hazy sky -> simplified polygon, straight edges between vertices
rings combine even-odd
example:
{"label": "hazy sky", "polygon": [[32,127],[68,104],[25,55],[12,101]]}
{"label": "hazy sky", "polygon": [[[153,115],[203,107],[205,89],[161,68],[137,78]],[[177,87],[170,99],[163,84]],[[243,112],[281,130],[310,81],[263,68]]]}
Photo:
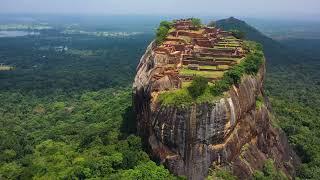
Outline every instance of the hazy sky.
{"label": "hazy sky", "polygon": [[303,17],[320,18],[320,0],[227,0],[173,0],[0,0],[0,13],[42,13],[85,14],[142,14],[169,15],[180,14],[197,16],[198,15],[223,15],[232,16],[255,17],[270,17],[279,16],[295,18]]}

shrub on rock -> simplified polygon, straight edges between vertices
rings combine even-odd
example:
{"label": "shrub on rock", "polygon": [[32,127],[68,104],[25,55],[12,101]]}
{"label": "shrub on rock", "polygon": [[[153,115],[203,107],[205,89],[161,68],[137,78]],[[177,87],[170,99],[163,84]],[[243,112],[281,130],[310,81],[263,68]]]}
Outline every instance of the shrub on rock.
{"label": "shrub on rock", "polygon": [[208,87],[208,80],[205,78],[200,76],[196,76],[193,80],[191,84],[188,88],[188,90],[190,94],[193,98],[197,98],[198,97],[204,93],[206,88]]}

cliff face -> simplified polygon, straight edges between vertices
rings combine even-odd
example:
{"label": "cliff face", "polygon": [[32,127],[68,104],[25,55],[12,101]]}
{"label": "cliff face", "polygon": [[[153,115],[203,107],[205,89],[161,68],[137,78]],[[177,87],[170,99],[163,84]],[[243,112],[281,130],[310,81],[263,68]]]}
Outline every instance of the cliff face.
{"label": "cliff face", "polygon": [[[138,132],[149,146],[151,155],[160,160],[173,174],[186,176],[190,179],[203,179],[207,176],[210,166],[227,167],[232,173],[242,179],[247,179],[251,177],[254,171],[262,168],[265,160],[269,158],[274,159],[278,168],[282,170],[290,177],[295,175],[294,167],[297,162],[297,157],[289,146],[285,135],[279,130],[272,126],[270,116],[268,100],[264,93],[263,85],[265,74],[265,66],[263,65],[256,76],[248,76],[243,77],[238,87],[234,86],[225,94],[224,98],[209,103],[195,104],[188,106],[163,106],[151,97],[152,88],[168,89],[178,86],[174,79],[167,77],[157,81],[152,81],[150,77],[155,70],[156,61],[152,51],[155,43],[151,43],[143,57],[141,59],[137,69],[137,73],[133,87],[133,99],[138,122]],[[257,108],[256,101],[259,96],[265,98]]]}

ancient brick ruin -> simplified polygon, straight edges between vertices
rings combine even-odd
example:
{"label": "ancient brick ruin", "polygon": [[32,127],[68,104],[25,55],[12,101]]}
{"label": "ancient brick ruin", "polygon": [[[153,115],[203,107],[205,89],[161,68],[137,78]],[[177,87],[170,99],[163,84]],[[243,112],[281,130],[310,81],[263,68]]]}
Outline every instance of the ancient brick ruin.
{"label": "ancient brick ruin", "polygon": [[[205,26],[199,27],[194,27],[191,19],[183,19],[174,21],[173,27],[169,31],[168,35],[163,43],[154,47],[152,54],[157,71],[153,73],[152,79],[156,84],[160,84],[157,81],[165,77],[168,79],[173,80],[176,84],[172,86],[179,88],[184,84],[186,84],[192,80],[197,75],[206,77],[210,81],[215,81],[219,79],[223,76],[223,73],[231,67],[239,63],[246,53],[246,49],[244,48],[243,41],[234,37],[231,33],[220,29]],[[156,85],[157,86],[153,86],[153,91],[162,91],[167,89]]]}

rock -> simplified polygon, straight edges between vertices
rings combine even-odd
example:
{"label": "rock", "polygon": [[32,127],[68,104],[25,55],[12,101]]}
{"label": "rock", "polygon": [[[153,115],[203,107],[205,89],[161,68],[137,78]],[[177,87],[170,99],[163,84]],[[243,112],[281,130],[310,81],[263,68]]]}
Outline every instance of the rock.
{"label": "rock", "polygon": [[151,91],[156,88],[163,90],[177,87],[173,77],[166,76],[156,81],[151,81],[150,76],[155,68],[155,61],[152,55],[152,49],[155,43],[151,43],[147,49],[145,54],[141,59],[133,87],[133,96],[135,111],[137,115],[137,127],[139,135],[143,138],[151,155],[165,165],[170,171],[176,175],[186,176],[190,179],[205,179],[211,166],[216,166],[227,167],[240,179],[250,179],[255,170],[260,170],[263,166],[265,160],[271,158],[275,160],[276,166],[284,172],[290,178],[295,176],[295,167],[299,162],[298,158],[289,146],[286,136],[281,130],[277,129],[271,125],[270,114],[270,104],[265,103],[261,108],[256,107],[256,100],[258,96],[263,96],[265,100],[264,102],[268,102],[268,98],[264,94],[264,90],[263,86],[265,75],[265,65],[262,66],[256,76],[248,75],[243,77],[238,87],[234,86],[227,92],[224,98],[210,103],[194,104],[190,106],[169,107],[163,106],[159,103],[152,102]]}

